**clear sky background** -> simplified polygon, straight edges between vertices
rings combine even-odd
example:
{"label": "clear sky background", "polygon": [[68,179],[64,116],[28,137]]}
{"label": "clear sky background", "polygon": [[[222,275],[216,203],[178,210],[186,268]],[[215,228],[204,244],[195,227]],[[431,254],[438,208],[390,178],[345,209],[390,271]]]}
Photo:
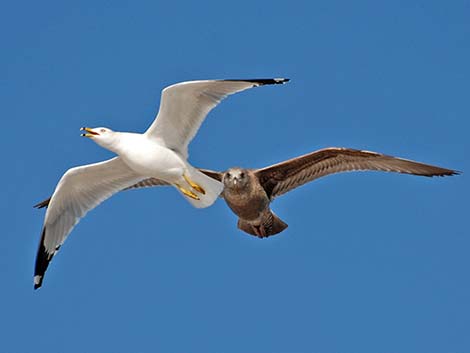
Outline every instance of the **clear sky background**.
{"label": "clear sky background", "polygon": [[[470,1],[344,1],[324,0],[320,1],[157,1],[5,2],[0,15],[0,111],[2,126],[2,240],[0,244],[0,352],[405,352],[470,352],[469,215],[470,89]],[[324,147],[339,146],[371,150],[464,171],[464,175],[437,179],[382,173],[349,173],[322,178],[274,201],[273,209],[290,227],[281,234],[263,241],[238,231],[235,217],[221,199],[209,209],[194,209],[172,187],[121,192],[88,214],[77,226],[49,267],[42,289],[33,292],[33,266],[45,212],[31,206],[49,196],[67,168],[111,158],[112,154],[79,135],[80,126],[107,126],[116,130],[144,132],[158,111],[160,92],[165,86],[185,80],[216,78],[253,78],[286,76],[292,80],[287,85],[257,88],[229,97],[210,114],[190,147],[191,164],[220,171],[232,166],[262,167]]]}

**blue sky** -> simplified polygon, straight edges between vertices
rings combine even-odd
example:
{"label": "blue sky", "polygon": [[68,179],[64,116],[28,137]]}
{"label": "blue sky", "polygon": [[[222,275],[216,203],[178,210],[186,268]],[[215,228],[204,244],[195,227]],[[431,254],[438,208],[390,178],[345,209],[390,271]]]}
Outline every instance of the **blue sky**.
{"label": "blue sky", "polygon": [[437,179],[379,173],[348,173],[320,179],[274,201],[273,209],[290,227],[280,235],[262,241],[236,230],[236,218],[220,199],[211,209],[195,210],[172,188],[131,191],[116,195],[86,216],[76,227],[49,268],[42,289],[33,292],[33,268],[44,212],[31,206],[50,195],[62,174],[71,167],[110,158],[112,154],[78,135],[80,126],[107,126],[120,131],[143,131],[150,125],[158,108],[161,88],[173,83],[192,79],[290,77],[289,85],[257,88],[230,97],[211,113],[190,147],[191,164],[220,171],[232,166],[261,167],[324,147],[339,146],[371,150],[469,172],[470,3],[466,1],[321,1],[160,2],[156,1],[9,2],[0,12],[0,87],[2,126],[3,239],[1,243],[0,352],[17,352],[464,352],[470,350],[469,232],[468,228],[469,188],[467,175]]}

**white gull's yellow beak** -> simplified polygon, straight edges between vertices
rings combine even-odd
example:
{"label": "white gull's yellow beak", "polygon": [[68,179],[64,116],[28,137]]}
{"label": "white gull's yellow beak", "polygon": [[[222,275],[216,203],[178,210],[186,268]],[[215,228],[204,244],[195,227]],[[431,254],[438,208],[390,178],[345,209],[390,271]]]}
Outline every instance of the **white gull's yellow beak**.
{"label": "white gull's yellow beak", "polygon": [[87,137],[92,137],[100,135],[92,129],[87,127],[83,127],[79,129],[81,130],[79,131],[85,131],[88,133],[84,133],[80,135],[82,136]]}

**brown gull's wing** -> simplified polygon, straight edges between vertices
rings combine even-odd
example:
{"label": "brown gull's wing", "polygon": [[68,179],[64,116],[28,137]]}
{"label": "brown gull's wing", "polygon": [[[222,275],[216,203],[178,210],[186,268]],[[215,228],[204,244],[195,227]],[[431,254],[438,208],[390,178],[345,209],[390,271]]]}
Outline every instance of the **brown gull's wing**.
{"label": "brown gull's wing", "polygon": [[202,169],[198,168],[201,172],[215,180],[222,182],[223,176],[224,173],[220,172],[218,172],[210,170]]}
{"label": "brown gull's wing", "polygon": [[255,174],[271,199],[281,195],[297,187],[321,177],[336,173],[350,171],[359,171],[363,170],[393,172],[431,177],[436,176],[447,176],[459,174],[459,172],[452,170],[386,155],[373,152],[344,148],[326,148],[317,151],[257,170]]}

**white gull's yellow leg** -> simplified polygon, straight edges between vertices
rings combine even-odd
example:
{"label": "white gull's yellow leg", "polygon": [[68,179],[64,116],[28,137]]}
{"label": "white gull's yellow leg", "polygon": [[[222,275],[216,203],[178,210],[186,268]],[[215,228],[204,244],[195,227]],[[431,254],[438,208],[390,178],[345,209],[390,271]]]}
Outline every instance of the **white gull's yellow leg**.
{"label": "white gull's yellow leg", "polygon": [[189,190],[182,188],[180,185],[176,184],[174,185],[185,195],[196,200],[200,200],[200,199],[196,194]]}
{"label": "white gull's yellow leg", "polygon": [[202,187],[194,182],[185,174],[183,174],[183,177],[190,186],[197,191],[205,195],[206,192],[205,191]]}

